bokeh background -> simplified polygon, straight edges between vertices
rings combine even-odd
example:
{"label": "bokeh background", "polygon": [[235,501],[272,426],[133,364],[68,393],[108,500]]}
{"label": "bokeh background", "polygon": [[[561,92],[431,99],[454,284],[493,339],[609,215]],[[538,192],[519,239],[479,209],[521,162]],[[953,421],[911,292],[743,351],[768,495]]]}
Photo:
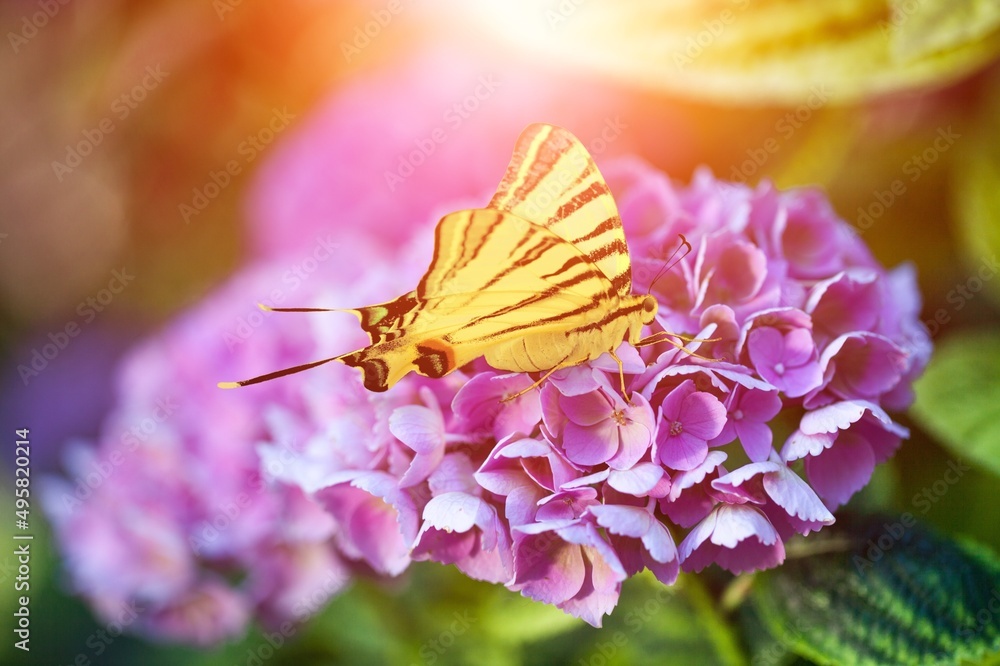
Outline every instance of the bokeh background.
{"label": "bokeh background", "polygon": [[[5,2],[1,8],[0,319],[2,458],[3,534],[13,530],[14,429],[31,429],[31,479],[64,473],[67,450],[98,438],[116,400],[115,368],[127,350],[205,299],[241,267],[268,261],[295,268],[323,239],[347,257],[355,246],[389,257],[442,212],[484,203],[501,175],[519,131],[533,121],[568,127],[602,161],[633,153],[683,183],[703,164],[722,178],[752,183],[768,178],[781,187],[819,185],[887,267],[912,261],[924,296],[923,314],[938,351],[908,419],[914,435],[854,504],[913,513],[952,536],[971,537],[1000,553],[1000,524],[995,515],[998,432],[995,403],[1000,385],[998,321],[1000,222],[1000,8],[994,2],[840,0],[825,3],[559,0],[497,2],[170,0]],[[477,646],[494,663],[519,663],[529,643],[534,661],[572,654],[548,638],[563,634],[573,621],[427,562],[392,582],[359,581],[327,603],[268,663],[392,663],[393,655],[411,654],[415,663],[442,662]],[[13,649],[8,628],[16,565],[9,547],[0,547],[1,662],[8,663],[152,663],[242,664],[263,639],[256,628],[225,644],[199,648],[129,632],[95,649],[94,636],[104,625],[75,593],[41,508],[32,503],[31,655]],[[470,605],[507,616],[508,624],[483,619],[449,652],[426,648]],[[959,458],[972,468],[926,505],[915,500]],[[573,641],[602,641],[600,631],[573,628]],[[644,599],[639,591],[623,597],[622,619]],[[696,630],[663,610],[677,635]],[[349,270],[386,271],[385,264]]]}

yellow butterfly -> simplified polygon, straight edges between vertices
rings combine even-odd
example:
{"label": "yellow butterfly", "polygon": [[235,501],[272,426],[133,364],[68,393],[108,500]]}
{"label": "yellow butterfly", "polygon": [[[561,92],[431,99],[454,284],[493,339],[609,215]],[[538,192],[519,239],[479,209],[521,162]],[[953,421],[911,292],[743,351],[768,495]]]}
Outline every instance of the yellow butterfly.
{"label": "yellow butterfly", "polygon": [[[653,322],[658,306],[654,296],[632,294],[631,265],[620,218],[608,186],[585,147],[567,130],[547,124],[531,124],[520,136],[505,175],[487,208],[450,213],[438,222],[432,263],[416,289],[388,302],[352,310],[372,344],[354,352],[281,370],[243,381],[219,383],[222,388],[246,386],[337,361],[362,370],[366,389],[384,392],[411,371],[437,379],[480,357],[497,370],[545,373],[530,389],[558,370],[609,354],[622,366],[614,351],[624,338],[634,345],[651,344],[658,336],[641,340],[641,328]],[[330,310],[314,308],[285,308],[280,311],[309,312]]]}

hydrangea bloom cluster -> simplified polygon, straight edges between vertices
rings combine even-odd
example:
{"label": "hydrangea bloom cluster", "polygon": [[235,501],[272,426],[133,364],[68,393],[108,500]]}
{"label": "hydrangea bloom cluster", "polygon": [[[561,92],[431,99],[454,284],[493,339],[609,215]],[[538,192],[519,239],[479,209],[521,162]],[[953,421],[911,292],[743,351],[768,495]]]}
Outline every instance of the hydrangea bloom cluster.
{"label": "hydrangea bloom cluster", "polygon": [[[609,356],[555,373],[538,387],[506,401],[534,383],[533,376],[498,372],[479,362],[437,381],[410,375],[385,394],[367,393],[356,370],[336,364],[267,384],[224,393],[214,388],[215,380],[243,377],[360,347],[365,341],[349,315],[281,315],[304,318],[287,327],[274,317],[233,348],[223,334],[280,280],[281,267],[255,268],[134,355],[121,372],[122,400],[95,455],[105,460],[119,444],[114,434],[152,408],[163,390],[182,391],[183,409],[159,427],[82,506],[67,505],[68,485],[51,490],[48,501],[77,585],[105,615],[131,597],[149,603],[141,625],[158,634],[206,642],[236,633],[253,614],[270,622],[313,612],[306,593],[322,581],[335,580],[331,595],[355,572],[395,577],[419,559],[453,564],[470,577],[500,584],[597,625],[616,605],[623,580],[647,568],[664,584],[714,563],[735,573],[773,567],[783,561],[785,540],[834,522],[831,512],[867,483],[876,464],[890,457],[907,433],[887,413],[908,407],[912,380],[923,370],[930,352],[912,268],[885,271],[818,193],[728,184],[702,171],[683,189],[639,161],[620,161],[604,169],[624,221],[637,293],[651,288],[661,306],[654,328],[696,337],[635,349],[624,343],[616,352],[624,363],[626,393],[620,390],[619,367]],[[432,231],[426,227],[393,273],[367,270],[360,286],[351,269],[387,260],[354,247],[354,259],[323,268],[286,305],[358,305],[383,301],[413,288],[428,260]],[[242,492],[251,499],[208,544],[198,536]],[[652,284],[681,233],[694,250]],[[78,457],[73,468],[81,475],[94,464]]]}
{"label": "hydrangea bloom cluster", "polygon": [[[279,442],[295,433],[312,431],[298,462],[285,467],[281,478],[322,502],[340,527],[335,538],[342,554],[385,574],[397,574],[413,560],[434,560],[556,606],[595,625],[616,606],[622,581],[647,567],[664,585],[673,583],[681,569],[695,572],[713,563],[735,573],[770,568],[784,561],[786,539],[833,523],[832,511],[867,483],[876,464],[889,458],[907,434],[885,411],[905,409],[911,400],[910,385],[929,359],[930,342],[918,318],[919,298],[911,268],[886,272],[816,191],[779,192],[765,183],[756,189],[718,181],[701,171],[688,188],[676,189],[665,177],[639,162],[625,161],[606,172],[624,219],[637,291],[651,288],[661,305],[656,327],[698,338],[636,350],[625,343],[616,352],[624,361],[626,394],[621,394],[618,365],[609,356],[555,373],[537,388],[507,400],[533,384],[532,376],[497,372],[482,364],[436,381],[411,376],[385,394],[366,394],[355,372],[345,372],[337,397],[312,395],[322,412],[276,421],[272,437]],[[649,285],[676,244],[682,232],[694,249],[663,278]]]}
{"label": "hydrangea bloom cluster", "polygon": [[[267,433],[266,422],[273,404],[293,409],[305,399],[293,383],[272,383],[230,399],[214,385],[218,377],[242,375],[318,351],[316,332],[295,327],[281,331],[255,304],[329,298],[328,285],[348,284],[344,274],[353,265],[343,257],[312,265],[309,273],[302,272],[303,258],[248,268],[215,294],[130,352],[116,373],[116,406],[105,419],[98,443],[71,443],[66,461],[67,479],[45,479],[42,500],[57,536],[74,589],[89,600],[101,622],[123,624],[131,631],[166,639],[204,645],[240,635],[254,616],[268,627],[307,619],[348,583],[351,574],[330,539],[337,527],[332,517],[298,487],[273,482],[272,476],[297,455],[289,444],[285,449],[270,442],[271,460],[263,465],[255,446]],[[359,341],[343,334],[328,337],[332,345],[350,345]],[[320,237],[316,248],[331,244]]]}

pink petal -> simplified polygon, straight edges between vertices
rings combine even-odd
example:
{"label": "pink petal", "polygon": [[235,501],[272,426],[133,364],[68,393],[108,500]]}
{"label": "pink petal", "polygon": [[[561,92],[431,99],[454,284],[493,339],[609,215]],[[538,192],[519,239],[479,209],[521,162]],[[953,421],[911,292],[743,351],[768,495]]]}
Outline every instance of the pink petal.
{"label": "pink petal", "polygon": [[693,380],[685,380],[671,391],[664,399],[660,406],[661,415],[660,419],[661,421],[665,418],[671,420],[676,420],[681,411],[684,400],[690,395],[695,392],[695,386]]}
{"label": "pink petal", "polygon": [[859,420],[869,406],[879,409],[874,404],[857,400],[834,403],[808,412],[802,416],[799,428],[804,434],[835,433],[841,430],[845,430],[852,424]]}
{"label": "pink petal", "polygon": [[523,537],[517,545],[514,558],[515,576],[510,588],[534,600],[552,604],[562,603],[579,593],[584,583],[586,572],[581,547],[558,539],[553,540],[553,535],[545,533]]}
{"label": "pink petal", "polygon": [[871,447],[866,441],[851,431],[844,431],[838,434],[833,446],[817,456],[806,459],[805,468],[811,486],[832,506],[842,505],[856,492],[865,486],[870,479],[875,467],[875,457]]}
{"label": "pink petal", "polygon": [[611,613],[617,604],[620,592],[620,582],[624,579],[625,574],[608,562],[592,553],[593,549],[584,548],[589,574],[577,596],[557,606],[562,610],[587,622],[597,628],[601,628],[603,616]]}
{"label": "pink petal", "polygon": [[705,480],[707,476],[719,468],[727,458],[727,454],[722,451],[710,451],[702,464],[690,470],[682,472],[673,478],[673,483],[669,497],[670,500],[674,500],[681,495],[682,491],[691,488]]}
{"label": "pink petal", "polygon": [[440,413],[426,407],[414,405],[407,405],[395,409],[389,417],[389,429],[393,435],[416,453],[429,453],[444,446],[444,423]]}
{"label": "pink petal", "polygon": [[548,382],[564,396],[578,396],[598,389],[603,385],[599,378],[601,373],[597,372],[588,363],[554,372]]}
{"label": "pink petal", "polygon": [[805,305],[805,310],[811,314],[815,327],[829,339],[850,331],[874,330],[882,307],[877,273],[871,269],[857,268],[840,274],[816,284]]}
{"label": "pink petal", "polygon": [[894,387],[907,370],[907,354],[890,340],[879,335],[868,333],[854,333],[843,336],[832,342],[824,352],[822,362],[833,365],[834,373],[828,388],[841,397],[850,398],[858,397],[874,399]]}
{"label": "pink petal", "polygon": [[612,534],[634,538],[641,538],[651,529],[654,518],[645,508],[616,505],[597,505],[590,507],[589,512],[597,519],[597,524],[607,529]]}
{"label": "pink petal", "polygon": [[816,456],[833,445],[837,434],[822,433],[818,434],[806,434],[799,430],[795,430],[781,449],[781,457],[786,463],[811,456]]}
{"label": "pink petal", "polygon": [[[695,436],[684,433],[677,436],[658,437],[657,457],[667,467],[677,470],[685,471],[694,469],[706,460],[708,452],[708,446],[706,441]],[[660,434],[665,431],[661,427]]]}
{"label": "pink petal", "polygon": [[[658,465],[648,462],[638,464],[628,469],[622,470],[611,470],[608,476],[608,485],[620,492],[637,497],[644,497],[649,495],[666,476],[664,470]],[[664,490],[669,491],[669,487]]]}
{"label": "pink petal", "polygon": [[775,566],[784,560],[784,547],[776,531],[764,515],[750,505],[733,505],[721,504],[688,535],[678,548],[684,571],[699,571],[713,562],[733,573],[763,569]]}
{"label": "pink petal", "polygon": [[796,529],[803,534],[807,534],[811,531],[834,522],[834,517],[809,485],[790,469],[780,464],[779,469],[764,476],[763,485],[769,497],[790,516],[795,518]]}
{"label": "pink petal", "polygon": [[736,423],[735,430],[745,451],[752,462],[762,462],[768,459],[770,454],[773,434],[770,427],[764,423],[744,420]]}
{"label": "pink petal", "polygon": [[610,420],[605,420],[598,425],[585,427],[571,422],[567,423],[565,429],[563,437],[563,449],[567,458],[578,465],[590,466],[607,462],[619,449],[618,428]]}
{"label": "pink petal", "polygon": [[778,329],[767,326],[752,329],[748,337],[747,345],[751,359],[755,367],[771,367],[784,361],[784,338]]}
{"label": "pink petal", "polygon": [[744,419],[762,422],[767,422],[776,416],[781,411],[782,403],[777,391],[746,390],[741,392],[738,404],[739,408],[743,413]]}
{"label": "pink petal", "polygon": [[726,417],[726,410],[723,404],[712,394],[705,392],[696,392],[686,397],[683,402],[677,419],[683,424],[684,433],[706,441],[719,435],[725,423]]}
{"label": "pink petal", "polygon": [[759,504],[763,504],[766,500],[762,483],[760,477],[776,471],[781,465],[771,462],[760,462],[747,464],[711,482],[712,488],[725,493],[734,495],[744,500]]}
{"label": "pink petal", "polygon": [[686,490],[673,500],[661,500],[659,504],[660,508],[670,519],[674,523],[683,528],[688,528],[694,525],[709,515],[714,507],[718,504],[718,500],[707,492],[707,487],[700,484]]}
{"label": "pink petal", "polygon": [[[620,441],[619,452],[607,461],[609,466],[616,470],[628,469],[634,466],[644,457],[652,442],[652,434],[650,426],[640,423],[631,423],[617,428]],[[636,399],[643,398],[637,394]]]}
{"label": "pink petal", "polygon": [[784,345],[783,362],[788,367],[795,367],[800,366],[808,362],[813,356],[815,352],[815,345],[812,336],[811,331],[803,328],[794,328],[784,335]]}
{"label": "pink petal", "polygon": [[496,515],[495,510],[481,499],[466,493],[456,492],[450,492],[432,498],[423,509],[423,518],[426,524],[437,529],[453,532],[466,532],[477,526],[481,529],[490,524]]}
{"label": "pink petal", "polygon": [[571,397],[563,396],[559,397],[559,405],[565,415],[571,422],[581,426],[592,426],[602,421],[610,419],[614,409],[612,402],[602,391],[597,390]]}

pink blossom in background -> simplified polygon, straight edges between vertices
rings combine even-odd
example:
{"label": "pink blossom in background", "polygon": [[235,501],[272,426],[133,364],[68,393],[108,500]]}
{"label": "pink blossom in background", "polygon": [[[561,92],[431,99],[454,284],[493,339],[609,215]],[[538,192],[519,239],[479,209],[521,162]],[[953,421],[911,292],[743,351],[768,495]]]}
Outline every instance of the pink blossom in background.
{"label": "pink blossom in background", "polygon": [[[345,586],[352,574],[332,541],[338,525],[331,515],[301,488],[275,481],[285,467],[296,464],[302,438],[318,435],[313,427],[288,433],[264,460],[256,443],[271,439],[268,430],[305,409],[306,395],[292,383],[270,383],[236,397],[217,388],[215,382],[290,365],[365,339],[349,323],[350,315],[328,315],[340,319],[339,326],[314,319],[315,329],[280,314],[261,312],[255,304],[331,303],[353,280],[352,261],[365,258],[364,245],[355,245],[354,252],[328,256],[304,282],[294,275],[304,256],[250,268],[125,356],[115,376],[116,404],[106,418],[98,442],[72,444],[66,459],[66,479],[46,479],[42,501],[55,529],[75,589],[89,600],[105,622],[116,618],[131,604],[141,609],[132,627],[148,635],[203,645],[239,636],[254,616],[268,627],[302,619],[303,600],[314,594],[329,598]],[[367,285],[376,296],[380,288],[374,280]],[[336,373],[314,377],[330,383]],[[362,299],[365,287],[351,286]]]}
{"label": "pink blossom in background", "polygon": [[[314,237],[334,229],[359,229],[393,254],[422,223],[461,208],[484,206],[504,172],[513,144],[524,127],[533,122],[547,122],[568,127],[597,156],[619,155],[667,142],[669,159],[692,161],[701,147],[684,127],[692,121],[664,106],[653,118],[638,105],[628,106],[629,91],[536,59],[521,62],[507,54],[499,58],[443,45],[413,53],[404,64],[394,63],[337,88],[335,94],[321,100],[269,149],[268,157],[256,173],[245,207],[253,256],[272,257],[298,252]],[[643,126],[671,130],[653,139],[638,130]]]}
{"label": "pink blossom in background", "polygon": [[[166,390],[177,394],[180,406],[85,503],[66,506],[71,483],[53,487],[46,498],[78,589],[103,613],[135,597],[157,607],[142,627],[152,633],[200,643],[231,637],[253,617],[268,623],[294,614],[294,593],[333,574],[341,587],[352,572],[396,577],[416,559],[452,564],[470,577],[497,583],[597,625],[616,607],[623,580],[647,568],[664,584],[713,564],[735,573],[770,568],[784,561],[784,540],[833,523],[832,511],[868,482],[875,465],[891,456],[907,433],[885,411],[906,408],[910,384],[927,362],[931,346],[917,316],[918,293],[908,267],[886,272],[816,192],[729,184],[702,170],[684,187],[635,159],[606,164],[605,173],[620,206],[634,267],[635,292],[651,289],[662,304],[654,329],[695,335],[700,341],[620,349],[628,395],[621,395],[618,365],[608,356],[558,373],[513,401],[501,400],[532,385],[532,376],[493,371],[480,360],[438,381],[410,375],[385,394],[365,392],[357,372],[337,364],[239,391],[219,392],[213,384],[347,351],[366,342],[348,315],[273,315],[235,347],[225,336],[281,278],[281,263],[251,269],[133,353],[119,372],[119,402],[97,447],[70,460],[70,475],[83,473],[114,448],[123,424],[150,410]],[[413,288],[425,268],[430,218],[423,220],[411,246],[393,256],[352,243],[350,254],[318,271],[291,299],[299,305],[375,303]],[[242,492],[253,500],[209,540],[201,530]],[[694,249],[654,286],[650,283],[676,245],[676,233],[685,233]],[[217,608],[219,620],[208,626],[182,621]],[[219,567],[247,572],[240,585],[218,576]],[[788,440],[776,442],[773,425],[780,422]],[[855,298],[861,312],[843,306]]]}

